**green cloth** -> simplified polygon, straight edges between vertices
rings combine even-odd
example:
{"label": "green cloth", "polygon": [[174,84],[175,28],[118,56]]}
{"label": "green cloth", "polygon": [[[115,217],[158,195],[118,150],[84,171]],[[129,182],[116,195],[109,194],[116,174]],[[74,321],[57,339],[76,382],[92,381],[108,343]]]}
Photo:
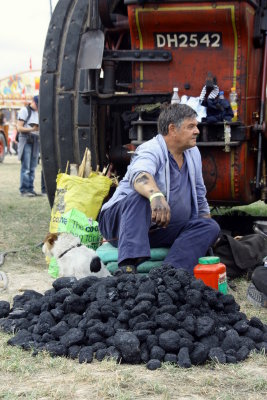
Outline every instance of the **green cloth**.
{"label": "green cloth", "polygon": [[[137,272],[140,273],[149,273],[149,272],[152,268],[159,267],[162,265],[162,261],[145,261],[144,263],[140,264],[137,268]],[[106,266],[109,272],[112,274],[118,269],[118,263],[116,262],[110,262],[106,264]]]}
{"label": "green cloth", "polygon": [[[117,262],[118,260],[118,249],[110,244],[109,242],[104,242],[101,246],[97,248],[96,252],[104,264],[107,264],[111,262]],[[164,260],[169,250],[168,248],[151,248],[151,254],[150,261],[160,261]]]}

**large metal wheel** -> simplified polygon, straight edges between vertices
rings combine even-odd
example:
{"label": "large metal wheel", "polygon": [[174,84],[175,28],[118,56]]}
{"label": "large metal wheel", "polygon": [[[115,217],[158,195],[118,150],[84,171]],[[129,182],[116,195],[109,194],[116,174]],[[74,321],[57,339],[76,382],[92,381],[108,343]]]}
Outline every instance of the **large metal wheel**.
{"label": "large metal wheel", "polygon": [[1,131],[0,133],[0,162],[2,163],[4,161],[5,155],[5,145],[6,147],[5,137],[3,133]]}
{"label": "large metal wheel", "polygon": [[83,87],[84,76],[79,70],[77,66],[81,37],[88,25],[88,0],[59,0],[52,16],[48,31],[44,50],[40,89],[40,132],[42,165],[50,206],[53,204],[56,187],[56,179],[58,171],[65,172],[67,163],[80,164],[84,152],[87,146],[91,151],[93,168],[98,162],[98,156],[96,135],[97,131],[96,106],[85,105],[79,92]]}

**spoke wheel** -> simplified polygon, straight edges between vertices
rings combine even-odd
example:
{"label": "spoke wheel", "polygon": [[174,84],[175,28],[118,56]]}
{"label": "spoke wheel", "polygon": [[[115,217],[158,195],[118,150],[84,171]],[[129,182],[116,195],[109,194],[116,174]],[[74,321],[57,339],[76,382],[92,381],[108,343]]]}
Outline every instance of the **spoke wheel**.
{"label": "spoke wheel", "polygon": [[88,24],[88,0],[59,0],[51,19],[45,43],[40,88],[40,134],[42,167],[50,205],[52,208],[56,187],[56,178],[59,171],[65,172],[67,163],[80,164],[86,147],[91,150],[93,169],[98,162],[97,133],[97,106],[91,106],[84,103],[78,91],[83,89],[84,79],[84,73],[80,73],[77,63],[81,40],[81,36]]}

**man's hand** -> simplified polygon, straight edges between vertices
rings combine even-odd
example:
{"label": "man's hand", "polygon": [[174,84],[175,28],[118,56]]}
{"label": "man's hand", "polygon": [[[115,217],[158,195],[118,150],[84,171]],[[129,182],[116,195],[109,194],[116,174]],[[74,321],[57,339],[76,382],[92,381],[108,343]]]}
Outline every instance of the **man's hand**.
{"label": "man's hand", "polygon": [[39,131],[39,125],[37,124],[28,124],[31,126],[26,128],[24,125],[25,121],[21,120],[19,120],[17,124],[17,130],[22,133],[30,133],[34,132]]}
{"label": "man's hand", "polygon": [[32,132],[36,132],[39,131],[39,125],[35,124],[34,124],[32,128],[33,129]]}
{"label": "man's hand", "polygon": [[[137,192],[148,199],[150,199],[151,207],[152,215],[151,213],[152,222],[156,223],[159,227],[167,227],[170,220],[170,208],[164,196],[161,192],[156,183],[154,179],[149,173],[145,172],[141,172],[136,178],[134,183],[134,187]],[[158,197],[157,194],[161,194]]]}
{"label": "man's hand", "polygon": [[37,124],[32,123],[30,124],[31,128],[31,132],[34,132],[39,130],[39,125]]}
{"label": "man's hand", "polygon": [[158,197],[154,197],[151,201],[151,206],[152,216],[151,214],[152,221],[162,228],[166,228],[170,221],[171,212],[170,214],[170,208],[166,200],[165,201],[165,197],[160,196]]}

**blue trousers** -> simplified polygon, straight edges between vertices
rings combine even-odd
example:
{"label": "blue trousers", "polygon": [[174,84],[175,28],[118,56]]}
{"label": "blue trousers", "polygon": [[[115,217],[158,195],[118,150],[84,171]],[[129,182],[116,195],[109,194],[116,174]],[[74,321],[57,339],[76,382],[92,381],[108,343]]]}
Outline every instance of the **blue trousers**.
{"label": "blue trousers", "polygon": [[31,144],[26,143],[23,152],[21,160],[20,186],[20,192],[22,193],[29,192],[33,192],[34,188],[34,184],[35,170],[37,166],[38,162],[38,154],[37,156],[33,156],[33,145]]}
{"label": "blue trousers", "polygon": [[193,267],[198,264],[198,258],[206,255],[209,248],[217,240],[220,230],[220,228],[216,221],[210,218],[197,218],[186,221],[176,222],[171,220],[167,228],[163,228],[151,227],[151,209],[149,200],[135,192],[118,202],[110,208],[101,212],[99,216],[99,228],[105,239],[116,239],[111,242],[114,246],[118,247],[118,263],[130,258],[150,258],[150,248],[163,247],[171,247],[162,265],[169,264],[177,268],[182,268],[193,274]]}

